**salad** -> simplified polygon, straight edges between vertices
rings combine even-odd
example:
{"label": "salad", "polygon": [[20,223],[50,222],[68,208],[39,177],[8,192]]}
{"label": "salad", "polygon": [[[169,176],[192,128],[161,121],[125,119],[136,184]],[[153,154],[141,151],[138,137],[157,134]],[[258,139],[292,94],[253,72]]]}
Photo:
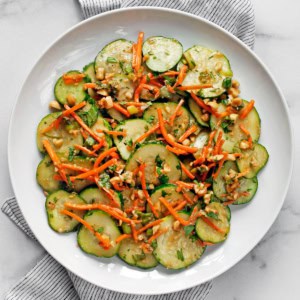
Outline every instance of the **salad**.
{"label": "salad", "polygon": [[100,257],[111,257],[115,255],[130,265],[142,268],[152,268],[160,264],[169,269],[179,269],[190,266],[202,256],[206,248],[225,241],[229,234],[231,217],[230,206],[248,203],[254,196],[258,187],[257,175],[268,161],[268,153],[264,146],[258,143],[261,129],[260,117],[254,105],[254,100],[247,101],[240,97],[240,84],[233,76],[229,60],[219,51],[196,45],[184,51],[180,42],[176,39],[159,36],[144,38],[144,33],[140,31],[136,42],[121,39],[111,42],[100,51],[94,61],[84,67],[82,71],[67,71],[57,81],[54,88],[55,100],[50,102],[51,113],[45,116],[40,122],[37,129],[37,146],[43,157],[37,168],[36,178],[46,197],[46,209],[49,226],[60,235],[76,231],[78,245],[86,253]]}

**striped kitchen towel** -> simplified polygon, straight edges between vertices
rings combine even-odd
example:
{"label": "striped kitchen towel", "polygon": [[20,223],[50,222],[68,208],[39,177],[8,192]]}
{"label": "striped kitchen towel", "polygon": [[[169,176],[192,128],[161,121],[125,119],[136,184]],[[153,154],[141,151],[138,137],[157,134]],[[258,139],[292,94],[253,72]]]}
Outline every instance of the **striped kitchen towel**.
{"label": "striped kitchen towel", "polygon": [[[124,294],[110,291],[91,284],[81,279],[65,269],[59,264],[47,253],[44,258],[14,287],[5,295],[5,300],[92,300],[96,299],[103,300],[110,300],[114,299],[123,300],[177,300],[181,299],[194,300],[202,300],[206,298],[212,286],[212,281],[190,289],[175,293],[153,296]],[[236,36],[252,49],[254,45],[255,31],[254,14],[252,4],[247,0],[137,0],[79,0],[83,13],[84,19],[103,12],[120,8],[135,6],[152,6],[167,7],[195,14],[205,18],[219,25]],[[34,235],[26,223],[19,208],[15,198],[10,198],[3,204],[2,211],[31,238],[35,239]]]}

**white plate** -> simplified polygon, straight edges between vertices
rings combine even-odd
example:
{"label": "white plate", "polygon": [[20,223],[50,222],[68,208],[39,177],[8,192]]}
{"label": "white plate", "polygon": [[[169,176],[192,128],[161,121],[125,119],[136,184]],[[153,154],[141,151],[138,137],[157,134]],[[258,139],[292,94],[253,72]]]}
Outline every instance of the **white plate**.
{"label": "white plate", "polygon": [[[10,173],[14,191],[23,214],[34,234],[46,250],[60,263],[74,273],[92,283],[115,291],[139,294],[159,294],[182,290],[205,282],[221,274],[233,266],[241,259],[260,241],[272,224],[279,212],[285,198],[291,175],[293,151],[291,131],[286,102],[269,72],[256,55],[237,39],[212,23],[192,15],[172,10],[155,8],[131,8],[102,14],[81,23],[71,29],[54,42],[41,57],[30,73],[21,91],[11,118],[8,147]],[[99,50],[110,41],[120,38],[136,39],[139,30],[145,31],[147,37],[153,35],[162,35],[176,38],[183,44],[185,49],[195,44],[199,44],[218,49],[226,54],[230,60],[235,76],[241,83],[242,96],[246,99],[255,99],[257,108],[262,120],[262,132],[260,141],[267,147],[270,155],[269,163],[259,176],[259,189],[253,201],[248,205],[233,207],[231,232],[227,241],[219,246],[210,247],[199,261],[189,268],[181,271],[169,271],[161,267],[146,271],[130,267],[116,257],[111,259],[100,259],[84,254],[77,246],[75,233],[60,235],[52,231],[48,226],[44,206],[45,198],[35,179],[36,168],[41,158],[36,147],[35,140],[36,127],[40,119],[49,112],[48,104],[53,98],[53,86],[59,76],[70,69],[81,69],[84,65],[93,60]]]}

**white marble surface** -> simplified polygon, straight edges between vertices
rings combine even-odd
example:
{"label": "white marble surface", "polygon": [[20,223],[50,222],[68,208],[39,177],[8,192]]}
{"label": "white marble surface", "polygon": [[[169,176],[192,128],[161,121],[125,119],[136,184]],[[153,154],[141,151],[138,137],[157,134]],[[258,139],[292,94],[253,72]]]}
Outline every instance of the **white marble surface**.
{"label": "white marble surface", "polygon": [[[298,91],[300,83],[299,61],[300,43],[300,21],[299,16],[300,2],[292,0],[253,0],[256,16],[257,29],[255,51],[260,56],[270,69],[281,86],[289,105],[294,131],[296,150],[296,157],[292,182],[282,210],[271,229],[257,247],[238,264],[230,270],[216,279],[208,300],[217,299],[227,300],[232,299],[238,300],[289,299],[300,299],[300,287],[299,283],[300,273],[300,202],[298,198],[300,191],[300,177],[297,172],[300,166],[300,99],[298,99]],[[0,0],[0,89],[1,93],[0,128],[1,145],[0,150],[0,206],[5,199],[13,194],[8,174],[7,157],[7,133],[10,114],[16,97],[21,85],[37,58],[50,42],[67,29],[82,20],[81,12],[76,0]],[[8,220],[6,216],[0,213],[0,298],[33,267],[43,255],[43,251],[39,245],[29,239]]]}

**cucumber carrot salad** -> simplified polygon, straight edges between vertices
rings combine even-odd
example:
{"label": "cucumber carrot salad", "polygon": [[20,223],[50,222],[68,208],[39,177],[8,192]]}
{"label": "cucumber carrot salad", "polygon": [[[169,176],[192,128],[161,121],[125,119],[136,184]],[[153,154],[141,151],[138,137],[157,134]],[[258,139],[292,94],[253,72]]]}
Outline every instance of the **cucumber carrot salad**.
{"label": "cucumber carrot salad", "polygon": [[135,43],[124,39],[115,40],[104,47],[92,62],[79,71],[72,70],[65,73],[57,80],[54,88],[55,100],[50,102],[51,112],[40,121],[37,130],[37,147],[44,156],[37,168],[36,178],[46,197],[46,209],[49,225],[55,231],[60,234],[76,231],[78,246],[86,253],[100,257],[111,257],[116,255],[127,264],[141,268],[153,268],[159,264],[170,269],[179,269],[190,266],[200,258],[207,247],[225,241],[229,234],[231,217],[230,206],[248,203],[254,196],[258,187],[257,174],[268,162],[268,153],[264,146],[258,143],[261,129],[261,122],[253,100],[247,101],[240,97],[240,83],[234,78],[229,61],[222,52],[198,45],[185,50],[177,39],[159,36],[145,37],[141,31]]}

